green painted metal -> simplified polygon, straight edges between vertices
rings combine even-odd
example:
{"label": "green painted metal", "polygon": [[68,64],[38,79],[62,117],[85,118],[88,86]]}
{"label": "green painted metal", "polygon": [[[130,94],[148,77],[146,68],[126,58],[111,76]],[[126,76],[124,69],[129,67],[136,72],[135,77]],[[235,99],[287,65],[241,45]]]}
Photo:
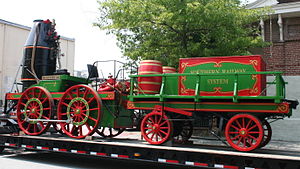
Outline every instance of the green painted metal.
{"label": "green painted metal", "polygon": [[87,79],[73,76],[67,75],[52,75],[48,76],[44,76],[43,79],[45,80],[40,80],[38,84],[32,85],[35,86],[41,86],[45,88],[50,92],[62,92],[66,91],[69,87],[79,84],[88,84],[88,83]]}
{"label": "green painted metal", "polygon": [[[275,103],[280,103],[285,97],[285,83],[281,75],[283,72],[242,72],[238,73],[221,73],[215,74],[185,73],[162,74],[142,75],[131,75],[131,89],[129,97],[129,100],[132,101],[137,98],[160,98],[162,101],[164,98],[193,99],[196,101],[201,101],[201,99],[230,99],[234,102],[238,102],[240,98],[241,99],[273,99]],[[179,95],[173,94],[177,91],[170,91],[169,86],[162,87],[159,95],[143,94],[138,94],[133,92],[135,86],[137,86],[135,78],[140,77],[162,76],[166,79],[164,83],[171,77],[180,77],[184,76],[196,79],[196,82],[190,85],[194,85],[193,89],[194,88],[199,90],[199,86],[203,85],[201,79],[207,76],[226,76],[230,75],[234,76],[234,84],[232,87],[232,91],[234,91],[234,96],[201,96],[201,90],[200,94],[196,94],[191,96],[189,95]],[[262,96],[264,95],[256,96],[239,96],[237,91],[241,85],[239,83],[245,83],[238,79],[244,75],[275,75],[276,79],[274,83],[276,87],[276,96]],[[167,87],[169,90],[166,90]]]}

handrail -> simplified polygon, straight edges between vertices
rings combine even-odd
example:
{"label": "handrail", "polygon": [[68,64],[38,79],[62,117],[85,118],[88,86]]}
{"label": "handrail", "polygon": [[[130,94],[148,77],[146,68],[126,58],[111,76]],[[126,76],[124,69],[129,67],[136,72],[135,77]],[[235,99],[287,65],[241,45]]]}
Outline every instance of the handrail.
{"label": "handrail", "polygon": [[[164,98],[167,98],[172,95],[167,95],[164,91],[167,86],[166,86],[165,82],[168,76],[169,77],[194,76],[196,80],[195,87],[195,91],[194,95],[189,95],[194,98],[195,102],[199,102],[201,97],[201,99],[209,98],[211,97],[204,96],[200,96],[201,77],[206,76],[230,76],[230,75],[234,76],[233,91],[233,96],[231,96],[233,102],[238,102],[238,99],[245,98],[253,98],[270,99],[270,98],[274,99],[275,104],[276,103],[280,103],[283,98],[284,100],[285,96],[285,86],[286,82],[284,80],[281,75],[284,72],[273,71],[270,71],[266,72],[255,72],[233,73],[216,73],[212,74],[188,73],[179,73],[163,74],[159,74],[137,75],[132,75],[128,76],[131,78],[131,83],[134,83],[134,79],[138,77],[162,77],[162,83],[161,88],[159,94],[155,95],[151,95],[156,97],[156,96],[161,100],[159,101],[163,101]],[[276,95],[274,96],[239,96],[238,93],[239,80],[237,79],[242,75],[274,75],[275,77],[275,83],[271,83],[276,85]],[[128,97],[134,97],[134,93],[133,90],[134,84],[131,84],[130,96]],[[145,96],[150,97],[152,96],[150,95],[143,95]],[[218,97],[222,98],[222,96],[216,96],[216,98]],[[176,98],[176,95],[172,96],[172,97]],[[142,99],[142,96],[137,97]],[[182,95],[177,95],[180,96]]]}

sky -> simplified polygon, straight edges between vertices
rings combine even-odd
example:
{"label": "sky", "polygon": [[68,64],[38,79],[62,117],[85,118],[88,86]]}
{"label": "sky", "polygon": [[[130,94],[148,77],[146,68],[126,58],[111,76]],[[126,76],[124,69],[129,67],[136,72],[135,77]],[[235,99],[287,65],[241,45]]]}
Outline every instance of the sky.
{"label": "sky", "polygon": [[[97,0],[45,0],[3,0],[0,4],[0,19],[1,19],[20,24],[31,27],[34,19],[55,19],[56,23],[56,27],[58,34],[69,38],[75,38],[75,70],[81,70],[86,69],[86,64],[91,63],[97,60],[110,60],[114,59],[124,61],[121,51],[117,46],[115,37],[112,35],[107,35],[105,31],[101,31],[98,27],[94,27],[93,24],[99,15],[98,5]],[[256,0],[246,0],[244,1],[252,2]]]}

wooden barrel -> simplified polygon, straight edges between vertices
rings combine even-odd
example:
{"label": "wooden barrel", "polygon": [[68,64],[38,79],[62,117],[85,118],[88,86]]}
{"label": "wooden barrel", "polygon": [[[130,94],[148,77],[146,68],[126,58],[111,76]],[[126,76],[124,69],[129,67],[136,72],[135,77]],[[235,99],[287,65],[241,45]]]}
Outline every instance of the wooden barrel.
{"label": "wooden barrel", "polygon": [[[160,76],[156,76],[154,77],[138,77],[138,81],[139,91],[140,94],[158,94],[160,91],[160,89],[162,81],[162,77]],[[160,61],[152,60],[144,60],[140,62],[140,66],[138,71],[138,75],[158,74],[162,74],[162,65]]]}
{"label": "wooden barrel", "polygon": [[167,66],[163,66],[162,71],[163,69],[163,73],[176,73],[176,68]]}

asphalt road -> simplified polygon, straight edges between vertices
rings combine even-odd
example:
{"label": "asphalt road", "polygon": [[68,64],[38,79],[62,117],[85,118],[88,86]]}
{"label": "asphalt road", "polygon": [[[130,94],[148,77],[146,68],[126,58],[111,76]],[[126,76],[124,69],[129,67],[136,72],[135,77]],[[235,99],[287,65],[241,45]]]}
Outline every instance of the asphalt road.
{"label": "asphalt road", "polygon": [[41,152],[23,151],[19,152],[15,150],[5,150],[0,156],[0,169],[61,169],[67,169],[71,168],[82,169],[95,169],[93,168],[102,169],[161,169],[159,168],[168,169],[186,169],[192,167],[177,166],[173,166],[161,164],[146,162],[127,160],[109,159],[105,159],[97,157],[81,155],[69,154],[58,153],[46,152]]}

